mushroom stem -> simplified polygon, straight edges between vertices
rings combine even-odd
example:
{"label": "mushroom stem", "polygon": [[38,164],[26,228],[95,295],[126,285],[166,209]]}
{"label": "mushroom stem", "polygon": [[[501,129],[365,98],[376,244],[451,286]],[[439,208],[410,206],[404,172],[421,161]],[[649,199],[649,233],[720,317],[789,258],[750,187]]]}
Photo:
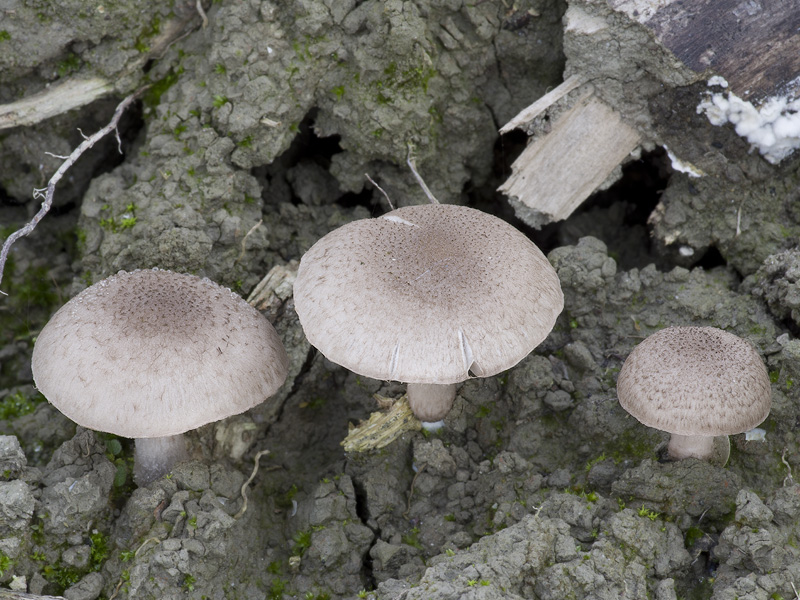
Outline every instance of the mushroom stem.
{"label": "mushroom stem", "polygon": [[407,393],[409,405],[415,416],[422,422],[437,422],[443,420],[452,408],[456,393],[456,384],[431,384],[407,383]]}
{"label": "mushroom stem", "polygon": [[693,457],[703,460],[707,460],[713,456],[714,452],[714,436],[703,436],[681,435],[673,433],[668,444],[668,453],[671,458],[678,460]]}
{"label": "mushroom stem", "polygon": [[138,486],[144,486],[159,478],[172,470],[173,466],[189,458],[183,434],[151,438],[139,438],[135,439],[134,463],[134,479]]}

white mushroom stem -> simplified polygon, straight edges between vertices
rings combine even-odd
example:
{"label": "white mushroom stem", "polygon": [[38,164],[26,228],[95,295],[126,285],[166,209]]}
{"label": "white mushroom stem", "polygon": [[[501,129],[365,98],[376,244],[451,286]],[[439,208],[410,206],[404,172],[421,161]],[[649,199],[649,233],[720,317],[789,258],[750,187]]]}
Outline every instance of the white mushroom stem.
{"label": "white mushroom stem", "polygon": [[714,436],[697,436],[681,435],[673,433],[668,444],[668,453],[671,458],[678,460],[694,457],[703,460],[709,460],[714,454]]}
{"label": "white mushroom stem", "polygon": [[407,393],[409,405],[415,416],[424,423],[442,421],[451,409],[456,395],[456,384],[431,384],[407,383]]}
{"label": "white mushroom stem", "polygon": [[135,442],[134,463],[134,479],[138,486],[144,486],[170,472],[175,465],[188,459],[189,457],[183,434],[178,435],[152,438],[137,438]]}

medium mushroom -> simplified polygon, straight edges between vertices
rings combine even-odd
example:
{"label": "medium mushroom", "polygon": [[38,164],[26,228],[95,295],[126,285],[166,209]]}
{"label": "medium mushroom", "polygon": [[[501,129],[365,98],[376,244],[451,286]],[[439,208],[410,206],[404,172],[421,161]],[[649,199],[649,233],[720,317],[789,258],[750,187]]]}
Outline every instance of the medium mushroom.
{"label": "medium mushroom", "polygon": [[745,432],[759,425],[769,414],[771,402],[771,388],[767,371],[761,358],[750,343],[732,334],[713,327],[668,327],[648,337],[632,351],[620,371],[617,383],[617,393],[621,406],[643,424],[672,434],[668,446],[668,455],[675,460],[693,457],[724,465],[730,453],[729,435]]}
{"label": "medium mushroom", "polygon": [[182,433],[244,411],[264,401],[282,385],[288,370],[288,357],[273,327],[259,312],[234,293],[204,278],[157,269],[120,272],[86,289],[64,305],[45,326],[35,342],[31,365],[36,385],[52,404],[76,423],[88,428],[135,439],[135,480],[142,486],[170,471],[173,465],[188,457]]}
{"label": "medium mushroom", "polygon": [[457,384],[472,376],[489,377],[515,365],[547,337],[563,307],[563,296],[557,274],[540,250],[519,231],[498,218],[470,208],[451,205],[433,204],[400,208],[378,218],[354,221],[324,236],[302,257],[294,287],[295,307],[308,340],[330,360],[366,377],[408,382],[408,398],[412,411],[422,422],[440,422],[453,406]]}

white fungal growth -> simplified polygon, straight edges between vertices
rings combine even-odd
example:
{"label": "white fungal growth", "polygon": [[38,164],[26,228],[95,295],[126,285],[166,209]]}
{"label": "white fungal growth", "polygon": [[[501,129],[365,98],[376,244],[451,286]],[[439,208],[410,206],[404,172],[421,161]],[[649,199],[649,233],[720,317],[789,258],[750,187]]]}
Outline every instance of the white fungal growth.
{"label": "white fungal growth", "polygon": [[430,432],[434,432],[440,430],[444,425],[444,420],[440,420],[435,422],[428,422],[422,421],[421,424],[423,429]]}
{"label": "white fungal growth", "polygon": [[[800,147],[800,99],[789,96],[777,96],[769,98],[758,107],[729,91],[721,93],[709,93],[697,107],[698,114],[705,114],[711,123],[718,126],[728,123],[732,123],[737,134],[746,139],[769,163],[776,164],[793,153],[796,148]],[[712,77],[709,81],[709,86],[727,87],[727,83],[722,77]]]}
{"label": "white fungal growth", "polygon": [[766,433],[765,429],[758,428],[754,428],[745,432],[745,441],[765,441]]}
{"label": "white fungal growth", "polygon": [[665,144],[664,148],[667,152],[668,156],[670,159],[672,168],[676,171],[688,174],[691,177],[701,177],[705,175],[705,173],[694,165],[677,157]]}
{"label": "white fungal growth", "polygon": [[707,85],[710,87],[718,86],[723,88],[727,88],[729,84],[723,77],[715,75],[710,78]]}

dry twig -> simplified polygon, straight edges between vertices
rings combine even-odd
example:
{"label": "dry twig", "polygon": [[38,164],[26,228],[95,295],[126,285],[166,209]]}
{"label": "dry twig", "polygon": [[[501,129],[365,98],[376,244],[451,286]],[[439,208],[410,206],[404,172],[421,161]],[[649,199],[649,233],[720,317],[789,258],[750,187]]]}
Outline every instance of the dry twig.
{"label": "dry twig", "polygon": [[408,151],[407,163],[418,183],[432,204],[439,204],[439,202],[432,193],[416,169],[415,160],[413,156],[413,146],[408,143]]}
{"label": "dry twig", "polygon": [[[117,128],[120,119],[125,110],[142,94],[147,87],[143,87],[125,98],[117,107],[111,120],[108,124],[91,136],[84,136],[84,140],[66,159],[50,179],[46,188],[34,189],[33,194],[34,199],[42,200],[41,208],[28,224],[11,234],[5,241],[0,252],[0,282],[2,282],[3,272],[11,245],[19,238],[29,235],[51,208],[56,185],[73,164],[90,148],[112,131],[115,131],[121,154],[121,142]],[[0,294],[7,295],[6,293],[0,290]]]}
{"label": "dry twig", "polygon": [[369,175],[370,174],[365,174],[366,179],[377,189],[382,193],[388,203],[391,210],[396,210],[391,200],[388,195]]}

